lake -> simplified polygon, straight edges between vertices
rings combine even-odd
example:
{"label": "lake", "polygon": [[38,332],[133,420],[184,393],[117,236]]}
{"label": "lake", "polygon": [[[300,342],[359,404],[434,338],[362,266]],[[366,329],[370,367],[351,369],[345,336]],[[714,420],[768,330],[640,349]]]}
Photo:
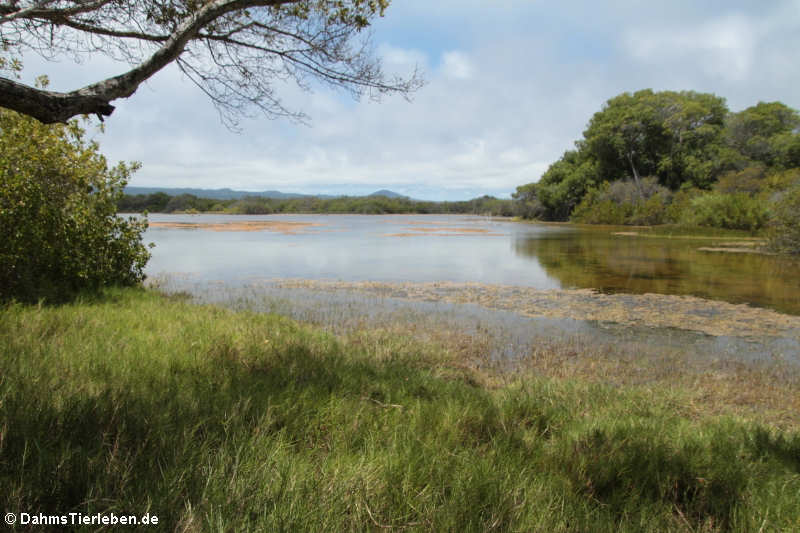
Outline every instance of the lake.
{"label": "lake", "polygon": [[508,220],[469,216],[423,215],[281,215],[257,216],[235,215],[153,215],[145,240],[156,244],[147,271],[149,276],[182,275],[196,282],[221,282],[236,287],[258,280],[293,278],[323,280],[402,282],[467,282],[551,289],[589,288],[608,293],[690,295],[739,304],[744,303],[800,316],[800,262],[783,257],[757,254],[707,252],[698,249],[724,245],[731,238],[669,238],[622,234],[633,230],[521,223]]}

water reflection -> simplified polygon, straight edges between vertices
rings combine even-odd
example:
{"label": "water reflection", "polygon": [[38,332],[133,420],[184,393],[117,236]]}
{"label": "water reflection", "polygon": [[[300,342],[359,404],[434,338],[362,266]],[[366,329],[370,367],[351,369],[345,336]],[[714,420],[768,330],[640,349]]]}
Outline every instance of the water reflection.
{"label": "water reflection", "polygon": [[152,222],[216,224],[268,221],[274,225],[281,221],[308,223],[308,230],[295,233],[276,231],[216,231],[158,226],[150,228],[144,238],[157,244],[146,272],[151,276],[180,273],[192,274],[199,281],[221,280],[230,285],[242,285],[254,278],[294,278],[360,281],[415,282],[453,281],[531,287],[539,289],[592,288],[605,292],[683,294],[771,308],[800,316],[800,261],[774,256],[702,252],[698,248],[717,244],[712,240],[621,236],[606,228],[583,228],[537,224],[464,216],[423,216],[292,215],[284,216],[174,215],[152,215]]}
{"label": "water reflection", "polygon": [[565,288],[594,288],[604,292],[647,293],[692,295],[736,303],[748,303],[800,315],[800,262],[789,258],[756,254],[721,253],[698,251],[698,248],[711,246],[714,241],[686,239],[615,235],[607,229],[578,229],[541,235],[515,235],[514,249],[517,254],[536,260],[549,275],[559,280]]}
{"label": "water reflection", "polygon": [[200,280],[221,280],[234,285],[241,284],[252,278],[289,278],[394,281],[441,281],[476,282],[531,286],[539,288],[559,288],[559,283],[547,275],[537,262],[513,253],[508,243],[520,226],[510,221],[460,216],[372,216],[338,215],[240,216],[212,215],[153,215],[150,222],[211,224],[265,221],[309,222],[315,224],[309,231],[293,234],[276,231],[217,231],[153,226],[148,231],[144,238],[157,244],[146,272],[150,276],[179,273],[193,274]]}

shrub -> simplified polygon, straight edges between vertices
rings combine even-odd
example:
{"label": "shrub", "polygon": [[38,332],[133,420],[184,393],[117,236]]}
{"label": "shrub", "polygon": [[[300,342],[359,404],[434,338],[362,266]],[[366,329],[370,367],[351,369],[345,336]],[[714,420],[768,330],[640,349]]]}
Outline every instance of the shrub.
{"label": "shrub", "polygon": [[146,219],[124,218],[116,216],[116,204],[130,175],[138,166],[121,164],[109,169],[95,142],[88,142],[77,120],[65,125],[47,126],[7,110],[0,110],[0,249],[0,300],[35,301],[39,299],[62,300],[80,291],[113,284],[130,285],[139,283],[144,277],[143,269],[150,256],[140,237],[147,227]]}
{"label": "shrub", "polygon": [[669,223],[678,223],[685,217],[684,213],[688,211],[691,207],[691,201],[695,198],[705,194],[705,191],[690,186],[688,187],[683,187],[672,195],[671,203],[666,207],[665,216],[665,221]]}
{"label": "shrub", "polygon": [[766,167],[762,165],[753,165],[739,171],[730,171],[722,175],[714,186],[714,190],[721,193],[735,193],[739,192],[756,193],[762,190],[765,185]]}
{"label": "shrub", "polygon": [[622,224],[653,225],[665,223],[667,216],[667,207],[670,202],[671,193],[664,187],[658,184],[655,177],[645,177],[638,186],[634,181],[616,181],[612,183],[604,183],[601,187],[590,190],[573,212],[572,220],[579,222],[597,224]]}
{"label": "shrub", "polygon": [[700,226],[754,231],[763,228],[768,219],[768,212],[765,200],[745,193],[724,194],[720,193],[710,193],[693,198],[689,203],[689,207],[683,212],[681,223],[690,226]]}
{"label": "shrub", "polygon": [[619,225],[624,224],[629,214],[623,206],[607,199],[603,199],[603,195],[607,190],[607,186],[600,189],[592,189],[575,209],[572,215],[572,221],[590,224],[606,224]]}
{"label": "shrub", "polygon": [[641,179],[639,185],[630,180],[622,180],[616,181],[610,184],[606,197],[607,198],[621,205],[626,203],[634,205],[658,195],[666,195],[670,192],[664,187],[659,185],[656,177],[649,176]]}
{"label": "shrub", "polygon": [[667,192],[659,192],[652,196],[645,201],[635,204],[632,214],[628,218],[626,223],[636,225],[656,225],[665,223],[667,220],[667,208],[670,202],[671,195]]}
{"label": "shrub", "polygon": [[773,208],[773,217],[770,226],[768,245],[774,251],[793,254],[800,254],[800,185],[782,193]]}

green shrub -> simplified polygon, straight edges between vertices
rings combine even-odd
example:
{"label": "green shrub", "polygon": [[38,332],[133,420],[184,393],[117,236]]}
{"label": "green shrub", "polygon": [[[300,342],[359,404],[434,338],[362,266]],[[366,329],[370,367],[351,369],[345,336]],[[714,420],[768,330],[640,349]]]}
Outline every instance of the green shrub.
{"label": "green shrub", "polygon": [[705,192],[694,187],[683,187],[673,194],[671,203],[666,207],[665,216],[666,223],[678,223],[685,217],[684,213],[690,209],[692,200],[699,196],[705,194]]}
{"label": "green shrub", "polygon": [[576,208],[572,215],[572,220],[576,222],[591,224],[603,224],[620,225],[624,224],[629,214],[624,207],[610,200],[600,200],[596,190],[590,192]]}
{"label": "green shrub", "polygon": [[612,183],[605,183],[598,188],[591,189],[573,211],[572,220],[578,222],[594,224],[613,224],[656,225],[666,222],[667,216],[667,207],[670,202],[671,195],[668,189],[658,184],[656,178],[646,176],[639,185],[631,181],[616,181]]}
{"label": "green shrub", "polygon": [[745,193],[724,194],[720,193],[710,193],[692,198],[687,209],[683,212],[681,221],[684,225],[693,226],[700,226],[754,231],[764,227],[768,219],[768,212],[765,200]]}
{"label": "green shrub", "polygon": [[782,193],[773,208],[773,217],[770,226],[769,239],[768,243],[770,248],[775,251],[793,254],[800,254],[800,185]]}
{"label": "green shrub", "polygon": [[739,171],[730,171],[722,175],[714,186],[714,190],[721,193],[735,193],[739,192],[756,193],[762,190],[765,185],[766,167],[762,165],[753,165],[745,168]]}
{"label": "green shrub", "polygon": [[114,284],[135,285],[144,278],[143,269],[150,256],[140,237],[147,227],[146,219],[126,219],[116,216],[116,204],[131,173],[138,165],[119,164],[110,170],[96,143],[87,141],[77,121],[64,125],[47,126],[7,110],[0,111],[0,300],[35,301],[39,299],[62,300],[78,292]]}

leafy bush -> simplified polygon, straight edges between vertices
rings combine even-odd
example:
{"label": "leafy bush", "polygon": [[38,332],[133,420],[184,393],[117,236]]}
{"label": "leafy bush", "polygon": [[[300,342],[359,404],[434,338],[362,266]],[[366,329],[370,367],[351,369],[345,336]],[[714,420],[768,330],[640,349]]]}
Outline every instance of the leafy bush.
{"label": "leafy bush", "polygon": [[150,256],[140,237],[147,227],[146,219],[126,219],[116,216],[116,204],[130,175],[138,166],[121,164],[109,169],[105,158],[99,154],[97,144],[86,140],[84,131],[75,120],[65,125],[46,126],[10,111],[0,110],[0,240],[0,300],[35,301],[39,299],[62,300],[79,291],[114,284],[135,285],[144,278],[143,269]]}
{"label": "leafy bush", "polygon": [[626,223],[636,225],[657,225],[667,222],[667,208],[670,202],[671,196],[668,191],[663,191],[652,196],[645,201],[635,204],[632,214],[628,218]]}
{"label": "leafy bush", "polygon": [[604,183],[600,188],[592,189],[577,206],[572,215],[572,220],[583,223],[602,224],[616,224],[653,225],[665,223],[667,216],[667,207],[670,202],[671,195],[668,189],[658,184],[656,178],[648,177],[641,180],[639,185],[632,181],[616,181],[612,183]]}
{"label": "leafy bush", "polygon": [[756,193],[760,191],[764,186],[764,180],[766,173],[766,167],[762,165],[751,165],[739,171],[730,171],[722,175],[714,186],[714,190],[721,193],[735,193],[739,192]]}
{"label": "leafy bush", "polygon": [[773,215],[769,235],[769,247],[775,251],[793,254],[800,254],[800,185],[782,193],[773,208]]}
{"label": "leafy bush", "polygon": [[623,206],[611,200],[602,198],[607,190],[607,185],[598,189],[593,189],[589,191],[582,201],[575,209],[572,215],[572,220],[576,222],[591,224],[606,224],[619,225],[624,224],[629,214]]}
{"label": "leafy bush", "polygon": [[689,207],[682,214],[681,223],[690,226],[700,226],[755,231],[765,226],[769,215],[765,200],[745,193],[724,194],[720,193],[710,193],[693,198],[689,203]]}
{"label": "leafy bush", "polygon": [[666,223],[679,223],[684,217],[684,213],[690,209],[692,200],[697,197],[706,194],[706,191],[690,186],[684,186],[672,195],[671,203],[666,208],[665,217]]}

